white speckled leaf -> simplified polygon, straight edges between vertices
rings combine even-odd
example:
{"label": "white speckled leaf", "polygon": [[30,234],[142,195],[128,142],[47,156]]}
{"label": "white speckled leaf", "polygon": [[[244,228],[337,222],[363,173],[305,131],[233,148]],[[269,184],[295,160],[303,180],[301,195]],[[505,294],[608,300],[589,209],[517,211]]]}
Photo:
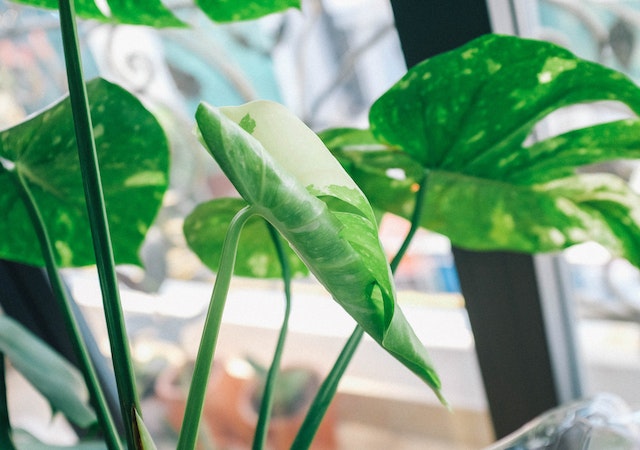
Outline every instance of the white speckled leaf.
{"label": "white speckled leaf", "polygon": [[314,133],[281,105],[260,101],[238,107],[217,109],[202,103],[198,109],[196,118],[206,146],[245,200],[278,229],[298,255],[343,308],[376,340],[388,351],[439,392],[440,384],[424,348],[396,304],[394,288],[388,264],[378,238],[375,217],[365,197]]}
{"label": "white speckled leaf", "polygon": [[[558,108],[582,102],[616,100],[626,104],[633,112],[640,113],[640,89],[626,76],[597,64],[580,59],[568,51],[549,43],[488,34],[456,50],[436,56],[414,67],[373,105],[370,112],[371,131],[380,144],[388,148],[368,150],[359,147],[353,129],[327,133],[334,150],[375,207],[409,218],[415,201],[413,192],[424,175],[428,177],[426,204],[422,225],[448,236],[455,245],[471,249],[537,252],[555,250],[586,240],[596,240],[640,266],[631,235],[637,230],[637,201],[634,194],[618,181],[609,188],[575,176],[580,166],[609,160],[640,157],[640,123],[638,119],[622,120],[573,131],[530,145],[525,143],[539,121]],[[599,198],[604,195],[609,197],[606,208],[585,207],[585,199]],[[561,199],[579,208],[557,208]],[[371,146],[371,139],[361,135],[361,142]],[[620,220],[625,213],[632,219]]]}
{"label": "white speckled leaf", "polygon": [[[169,150],[164,132],[155,118],[135,97],[116,85],[100,79],[88,83],[88,89],[96,143],[115,259],[117,263],[139,264],[138,252],[147,231],[158,211],[168,183]],[[15,127],[0,132],[0,158],[11,162],[27,179],[57,252],[58,262],[63,266],[82,266],[95,264],[70,106],[67,98]],[[9,173],[0,166],[0,209],[4,217],[0,224],[0,257],[40,266],[44,264],[39,245],[28,215]]]}

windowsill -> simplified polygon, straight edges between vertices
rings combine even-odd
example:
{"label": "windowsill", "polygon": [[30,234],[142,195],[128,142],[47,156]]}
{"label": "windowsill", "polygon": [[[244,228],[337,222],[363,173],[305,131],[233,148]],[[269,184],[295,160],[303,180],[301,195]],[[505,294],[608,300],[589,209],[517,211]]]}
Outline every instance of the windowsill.
{"label": "windowsill", "polygon": [[[366,422],[367,426],[390,427],[399,432],[410,432],[463,442],[477,448],[490,443],[491,435],[482,382],[473,346],[473,340],[460,297],[456,295],[430,295],[402,291],[399,296],[402,308],[420,338],[427,348],[443,381],[443,392],[454,412],[452,416],[440,404],[428,387],[386,353],[371,338],[364,338],[340,386],[341,414],[353,423]],[[216,354],[217,359],[249,355],[266,364],[270,359],[282,318],[283,302],[279,283],[236,279],[232,284],[225,311]],[[640,325],[630,323],[581,319],[579,326],[588,392],[612,392],[621,396],[636,410],[640,406],[640,394],[634,386],[640,371]],[[354,326],[353,320],[317,285],[298,283],[293,288],[294,301],[283,365],[306,364],[325,372],[330,368]],[[212,287],[212,283],[169,281],[156,297],[122,289],[123,304],[128,316],[147,318],[147,326],[158,322],[165,332],[167,326],[181,327],[178,344],[188,359],[194,357]],[[102,321],[97,284],[92,275],[76,271],[70,278],[74,296],[89,313],[91,323]],[[401,421],[389,420],[388,411],[415,411],[413,415]],[[478,440],[473,442],[459,435],[466,429],[473,429]],[[139,321],[133,320],[128,331],[135,335]]]}

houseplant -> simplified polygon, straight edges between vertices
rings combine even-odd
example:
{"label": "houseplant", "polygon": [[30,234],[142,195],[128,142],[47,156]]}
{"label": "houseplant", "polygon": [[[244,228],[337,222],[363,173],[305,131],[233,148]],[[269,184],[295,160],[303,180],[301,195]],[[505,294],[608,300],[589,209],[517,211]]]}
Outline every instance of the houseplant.
{"label": "houseplant", "polygon": [[[566,51],[547,44],[492,35],[473,42],[459,50],[428,61],[413,70],[371,108],[371,130],[332,130],[322,136],[360,186],[355,185],[311,131],[278,105],[262,102],[235,108],[199,107],[196,119],[205,144],[245,199],[215,203],[206,214],[199,208],[191,217],[187,235],[205,234],[203,241],[219,242],[222,248],[210,317],[197,365],[190,410],[179,448],[191,448],[195,442],[200,411],[224,299],[242,223],[256,212],[268,218],[272,226],[262,226],[259,241],[271,242],[287,288],[291,264],[301,268],[296,257],[286,251],[276,230],[286,237],[304,262],[360,324],[323,387],[294,448],[303,448],[313,435],[314,424],[323,413],[364,330],[429,383],[438,392],[439,384],[426,355],[395,304],[391,277],[377,238],[376,218],[361,190],[365,192],[376,207],[411,219],[413,227],[391,268],[395,267],[419,225],[448,234],[456,244],[472,248],[505,248],[527,252],[555,250],[585,240],[598,240],[633,262],[637,259],[635,248],[637,198],[623,184],[608,177],[573,176],[576,166],[619,157],[635,157],[638,150],[637,121],[633,120],[597,126],[584,131],[576,131],[532,145],[524,144],[534,125],[552,110],[568,104],[604,99],[621,101],[637,112],[639,93],[635,85],[619,74],[581,60]],[[153,448],[145,431],[127,365],[126,341],[120,328],[112,340],[120,343],[113,360],[125,368],[117,378],[129,387],[123,389],[123,412],[129,427],[127,436],[129,448]],[[24,134],[9,129],[16,137],[3,151],[3,177],[14,180],[29,171],[22,146],[38,127],[31,125]],[[154,26],[164,10],[150,2],[151,10],[125,12],[113,3],[111,20],[135,21],[138,16]],[[213,211],[233,224],[223,241],[217,238],[221,228],[201,227]],[[144,173],[135,180],[138,185],[154,184],[156,199],[164,184],[158,169],[153,178]],[[82,98],[82,75],[71,73],[72,97]],[[55,283],[56,265],[64,256],[51,251],[46,262]],[[116,299],[106,295],[105,308],[116,317],[120,314]],[[86,236],[58,246],[75,256],[75,244],[88,242]],[[78,2],[82,14],[97,15],[93,2]],[[545,212],[523,221],[533,208],[517,207],[523,200]],[[82,101],[73,101],[76,124],[83,122]],[[71,66],[76,65],[73,35],[67,42]],[[68,31],[73,28],[73,11],[62,9]],[[28,183],[24,189],[25,205],[33,205]],[[467,224],[477,222],[482,228],[469,231]],[[102,273],[111,272],[108,254]],[[81,132],[93,128],[86,123],[77,126]],[[296,157],[300,143],[308,153]],[[480,211],[470,203],[487,202]],[[501,121],[491,120],[501,110],[504,114]],[[118,449],[117,436],[108,445]],[[91,227],[101,228],[99,217]],[[265,441],[257,437],[257,449]],[[158,129],[148,135],[162,136]],[[117,318],[110,328],[119,328]],[[24,256],[6,255],[23,260]]]}

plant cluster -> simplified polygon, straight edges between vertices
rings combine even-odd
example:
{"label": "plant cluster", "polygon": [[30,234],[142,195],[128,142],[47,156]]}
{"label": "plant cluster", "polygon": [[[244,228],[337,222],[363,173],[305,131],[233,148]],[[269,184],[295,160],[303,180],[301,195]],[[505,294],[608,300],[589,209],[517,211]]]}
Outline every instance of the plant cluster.
{"label": "plant cluster", "polygon": [[[317,395],[291,448],[307,448],[364,332],[424,381],[444,404],[440,381],[424,348],[398,306],[392,276],[418,227],[446,234],[455,245],[476,250],[498,249],[525,252],[552,252],[584,241],[596,241],[640,267],[640,198],[620,179],[608,174],[579,173],[580,167],[608,160],[637,157],[640,153],[640,121],[636,118],[605,123],[530,143],[537,124],[552,112],[567,105],[604,100],[623,102],[636,114],[640,112],[640,89],[624,75],[580,58],[553,44],[491,34],[415,66],[371,106],[369,130],[335,129],[316,134],[283,106],[265,101],[220,108],[201,103],[195,117],[202,143],[235,187],[242,198],[217,199],[200,205],[185,219],[184,233],[193,251],[217,274],[189,393],[178,449],[195,449],[203,403],[231,275],[283,277],[287,307],[273,362],[266,375],[254,448],[264,448],[290,308],[291,277],[310,271],[358,324]],[[132,2],[108,1],[108,15],[92,0],[21,0],[25,4],[59,9],[68,75],[70,96],[21,124],[0,133],[0,210],[4,211],[0,257],[46,268],[80,361],[81,375],[5,316],[0,322],[0,351],[46,395],[54,408],[80,427],[99,430],[80,449],[101,441],[100,448],[154,449],[140,408],[114,272],[115,264],[139,263],[137,252],[160,207],[168,183],[169,151],[162,127],[132,94],[105,80],[84,81],[74,17],[158,27],[186,25],[158,1]],[[119,437],[77,327],[58,268],[97,264],[126,434]],[[200,0],[195,4],[215,21],[247,20],[300,5],[297,0],[220,1]],[[378,219],[383,212],[407,218],[412,226],[396,257],[388,263],[378,237]],[[37,442],[16,440],[4,398],[0,403],[0,446],[7,449],[36,448]],[[82,375],[84,384],[65,381]]]}

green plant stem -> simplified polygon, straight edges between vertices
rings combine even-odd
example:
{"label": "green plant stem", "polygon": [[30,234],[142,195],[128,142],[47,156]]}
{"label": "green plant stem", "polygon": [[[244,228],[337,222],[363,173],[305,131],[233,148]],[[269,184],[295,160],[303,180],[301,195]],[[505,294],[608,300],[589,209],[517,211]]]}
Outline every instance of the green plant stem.
{"label": "green plant stem", "polygon": [[11,436],[11,426],[10,422],[7,398],[6,373],[5,355],[0,352],[0,448],[8,450],[16,450],[16,449]]}
{"label": "green plant stem", "polygon": [[131,450],[140,448],[139,440],[135,433],[134,421],[136,412],[141,413],[124,320],[115,271],[115,265],[104,200],[86,88],[83,77],[73,1],[67,0],[59,0],[60,19],[70,98],[72,109],[79,157],[96,260],[103,300],[105,315],[121,409],[125,426],[126,440]]}
{"label": "green plant stem", "polygon": [[291,450],[305,450],[309,448],[322,421],[336,393],[339,383],[362,339],[364,332],[362,327],[356,326],[352,334],[343,348],[334,365],[329,373],[321,385],[297,434],[291,447]]}
{"label": "green plant stem", "polygon": [[110,450],[121,450],[119,437],[96,373],[71,306],[67,291],[61,278],[59,269],[55,259],[55,251],[45,225],[45,222],[29,187],[28,183],[21,174],[18,164],[12,174],[12,178],[27,210],[39,241],[48,277],[56,300],[64,318],[71,342],[93,402],[99,420],[105,435],[105,441]]}
{"label": "green plant stem", "polygon": [[194,367],[194,371],[187,399],[185,413],[178,439],[177,450],[194,450],[197,442],[198,432],[204,404],[205,396],[221,322],[235,262],[236,252],[241,231],[247,220],[256,213],[252,207],[246,207],[236,214],[230,224],[226,235],[221,254],[221,259],[214,286]]}
{"label": "green plant stem", "polygon": [[[290,450],[304,450],[309,448],[324,416],[337,391],[338,385],[359,345],[364,334],[362,327],[357,325],[346,343],[329,373],[321,385],[298,432]],[[398,251],[390,263],[392,274],[396,271],[420,225],[423,213],[424,201],[428,176],[426,170],[416,195],[416,201],[412,215],[410,228]]]}
{"label": "green plant stem", "polygon": [[253,442],[253,450],[262,450],[266,444],[270,419],[273,405],[273,397],[279,371],[288,329],[289,320],[291,309],[291,273],[288,260],[286,256],[282,242],[277,230],[270,224],[268,224],[269,232],[274,243],[282,271],[282,278],[284,283],[285,305],[284,316],[272,362],[266,378],[264,390],[262,397],[260,410]]}
{"label": "green plant stem", "polygon": [[426,188],[428,178],[428,174],[425,168],[425,172],[417,190],[415,204],[410,223],[410,228],[395,256],[391,261],[390,266],[392,273],[395,273],[402,259],[406,253],[416,233],[420,227],[420,225],[424,211],[424,201],[427,189]]}

